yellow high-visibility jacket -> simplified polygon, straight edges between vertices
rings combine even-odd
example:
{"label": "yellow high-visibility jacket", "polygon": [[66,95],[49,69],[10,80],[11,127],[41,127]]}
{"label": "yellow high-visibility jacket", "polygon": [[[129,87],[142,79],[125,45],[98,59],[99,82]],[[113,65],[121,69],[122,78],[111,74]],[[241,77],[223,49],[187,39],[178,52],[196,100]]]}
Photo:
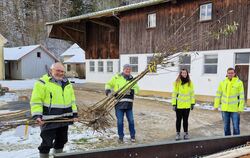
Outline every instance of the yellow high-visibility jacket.
{"label": "yellow high-visibility jacket", "polygon": [[62,86],[55,81],[52,77],[48,75],[45,75],[41,78],[35,83],[31,98],[30,104],[31,108],[31,115],[34,117],[41,117],[45,120],[64,117],[76,117],[77,115],[77,107],[76,105],[74,92],[72,84],[67,80],[65,80],[64,85],[65,86]]}
{"label": "yellow high-visibility jacket", "polygon": [[191,105],[194,104],[195,104],[194,91],[194,87],[192,82],[190,82],[190,86],[188,83],[186,83],[182,85],[181,82],[181,81],[177,82],[174,82],[173,87],[172,100],[172,104],[173,106],[177,106],[177,109],[187,109],[191,108]]}
{"label": "yellow high-visibility jacket", "polygon": [[244,109],[245,104],[244,95],[244,90],[243,83],[238,77],[234,77],[231,81],[227,78],[223,81],[220,82],[216,95],[214,103],[214,107],[217,108],[220,106],[221,106],[221,111],[230,112],[236,112],[243,111]]}
{"label": "yellow high-visibility jacket", "polygon": [[[130,80],[126,80],[122,75],[123,74],[116,74],[116,75],[112,77],[112,79],[105,84],[105,88],[106,90],[108,89],[112,90],[112,89],[116,92],[121,88],[125,86],[129,81]],[[139,90],[139,88],[138,84],[136,84],[131,88],[133,89],[135,94],[138,94]],[[132,75],[131,78],[132,80]]]}

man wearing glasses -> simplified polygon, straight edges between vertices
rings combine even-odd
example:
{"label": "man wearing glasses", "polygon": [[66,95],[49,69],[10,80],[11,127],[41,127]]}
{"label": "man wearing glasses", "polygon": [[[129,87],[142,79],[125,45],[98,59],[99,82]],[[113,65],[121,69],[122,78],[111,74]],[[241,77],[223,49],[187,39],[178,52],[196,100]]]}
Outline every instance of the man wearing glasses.
{"label": "man wearing glasses", "polygon": [[46,123],[43,121],[48,120],[54,120],[54,119],[58,120],[68,118],[73,118],[73,122],[78,121],[77,116],[77,107],[75,101],[75,97],[73,87],[67,78],[65,78],[65,69],[62,63],[54,63],[50,68],[50,72],[41,78],[35,83],[31,98],[30,104],[31,108],[31,115],[41,127],[41,133],[40,135],[42,139],[42,143],[38,148],[40,152],[40,158],[49,158],[49,153],[51,148],[54,148],[54,153],[59,153],[63,151],[64,146],[68,140],[68,125],[72,124],[72,122],[68,122]]}

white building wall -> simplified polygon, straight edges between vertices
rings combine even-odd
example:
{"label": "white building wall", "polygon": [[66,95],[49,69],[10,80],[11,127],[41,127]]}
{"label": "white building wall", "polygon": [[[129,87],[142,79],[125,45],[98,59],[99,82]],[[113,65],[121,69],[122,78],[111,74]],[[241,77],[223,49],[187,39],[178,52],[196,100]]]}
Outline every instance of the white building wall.
{"label": "white building wall", "polygon": [[[91,59],[87,59],[86,62],[86,81],[88,82],[101,83],[105,83],[112,78],[112,76],[119,72],[119,59],[94,59],[96,60]],[[113,72],[107,72],[107,61],[113,61]],[[98,72],[98,61],[103,61],[104,65],[104,72]],[[90,68],[89,63],[90,61],[94,61],[95,63],[95,70],[94,72],[90,72]]]}
{"label": "white building wall", "polygon": [[[21,59],[22,65],[22,78],[20,79],[28,79],[35,78],[39,78],[43,75],[47,73],[46,68],[50,68],[50,67],[54,62],[55,64],[55,59],[53,58],[44,51],[44,50],[39,47],[39,48],[36,49],[32,51],[32,52],[25,56]],[[37,52],[40,52],[41,54],[41,58],[38,58],[37,56]]]}
{"label": "white building wall", "polygon": [[[191,68],[190,77],[194,84],[195,88],[195,93],[199,95],[214,96],[217,90],[217,88],[220,82],[225,79],[227,68],[235,66],[235,53],[246,52],[250,52],[250,49],[239,49],[235,50],[224,50],[208,51],[204,51],[198,52],[198,55],[191,55]],[[157,73],[147,74],[139,83],[140,89],[145,90],[159,91],[166,92],[172,92],[173,83],[177,77],[179,72],[179,68],[178,64],[175,66],[167,68],[169,70],[163,70],[158,68]],[[217,74],[204,74],[204,55],[208,55],[214,54],[218,54],[218,61]],[[145,68],[147,64],[147,56],[152,56],[152,54],[125,54],[120,56],[120,62],[121,68],[125,64],[129,63],[129,57],[134,56],[138,56],[139,72],[142,72]],[[250,98],[250,85],[248,82],[248,98]],[[132,74],[135,76],[136,74]],[[250,77],[250,71],[249,74]]]}

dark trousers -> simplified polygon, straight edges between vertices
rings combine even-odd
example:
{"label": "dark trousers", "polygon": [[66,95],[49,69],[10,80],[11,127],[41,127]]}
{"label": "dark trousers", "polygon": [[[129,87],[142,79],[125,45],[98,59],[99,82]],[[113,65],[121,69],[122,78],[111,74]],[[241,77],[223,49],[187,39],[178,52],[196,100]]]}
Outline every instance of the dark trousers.
{"label": "dark trousers", "polygon": [[188,132],[188,121],[190,110],[191,109],[177,109],[176,112],[176,132],[180,132],[181,130],[181,123],[183,119],[183,126],[184,132]]}
{"label": "dark trousers", "polygon": [[133,112],[132,108],[130,109],[122,109],[116,108],[115,111],[116,109],[117,124],[118,130],[118,134],[120,139],[123,139],[124,135],[124,115],[125,113],[128,121],[130,134],[131,138],[135,139],[135,132],[136,134],[134,122]]}
{"label": "dark trousers", "polygon": [[54,128],[56,129],[42,130],[42,131],[40,135],[42,139],[42,143],[41,144],[38,148],[41,154],[42,153],[49,153],[49,152],[51,148],[58,149],[63,149],[64,145],[67,143],[68,139],[68,126],[62,126],[64,127]]}

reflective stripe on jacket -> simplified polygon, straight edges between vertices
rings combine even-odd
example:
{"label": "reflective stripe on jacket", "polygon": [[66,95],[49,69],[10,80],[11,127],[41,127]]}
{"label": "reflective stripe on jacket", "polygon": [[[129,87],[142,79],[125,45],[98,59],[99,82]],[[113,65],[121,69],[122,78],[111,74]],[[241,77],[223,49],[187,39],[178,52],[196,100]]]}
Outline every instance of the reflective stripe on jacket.
{"label": "reflective stripe on jacket", "polygon": [[237,77],[235,77],[231,80],[230,81],[227,77],[224,81],[220,82],[216,95],[214,103],[214,107],[217,108],[220,106],[222,111],[231,112],[235,112],[244,111],[245,102],[244,95],[244,89],[243,82]]}
{"label": "reflective stripe on jacket", "polygon": [[194,91],[194,87],[192,82],[183,84],[182,86],[181,81],[177,82],[174,82],[173,86],[172,101],[172,105],[177,106],[178,109],[189,109],[193,103],[194,104],[195,104]]}
{"label": "reflective stripe on jacket", "polygon": [[75,101],[75,97],[73,87],[71,83],[67,80],[61,85],[54,81],[53,82],[53,78],[48,75],[44,75],[41,79],[36,82],[33,89],[30,103],[31,109],[31,115],[34,117],[41,117],[45,120],[50,119],[65,117],[73,117],[77,116],[77,107]]}

